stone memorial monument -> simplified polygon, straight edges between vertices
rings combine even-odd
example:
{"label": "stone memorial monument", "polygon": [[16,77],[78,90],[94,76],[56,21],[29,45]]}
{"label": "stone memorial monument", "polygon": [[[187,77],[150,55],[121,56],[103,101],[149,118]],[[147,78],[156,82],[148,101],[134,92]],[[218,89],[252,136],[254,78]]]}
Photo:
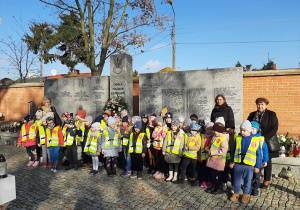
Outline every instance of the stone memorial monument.
{"label": "stone memorial monument", "polygon": [[71,78],[55,79],[45,80],[44,89],[44,95],[52,100],[52,104],[56,109],[60,116],[63,112],[69,111],[70,113],[74,113],[74,117],[78,110],[82,109],[86,110],[87,114],[95,117],[103,113],[103,108],[108,100],[109,98],[109,76],[103,76],[99,77],[96,76],[92,77],[77,77]]}
{"label": "stone memorial monument", "polygon": [[232,107],[234,113],[236,129],[239,130],[239,126],[242,122],[243,118],[243,67],[237,67],[235,68],[228,68],[204,70],[183,71],[140,74],[139,81],[140,93],[139,97],[140,105],[140,114],[150,114],[154,113],[159,114],[162,108],[167,107],[168,111],[172,112],[174,117],[182,116],[187,117],[194,113],[198,115],[199,119],[210,119],[211,112],[215,104],[215,96],[219,94],[224,94],[228,105]]}
{"label": "stone memorial monument", "polygon": [[128,111],[131,115],[133,112],[132,104],[133,102],[133,84],[132,73],[133,75],[132,66],[132,56],[125,54],[121,54],[117,55],[114,55],[110,56],[110,98],[115,98],[116,96],[121,97],[124,99],[128,107]]}

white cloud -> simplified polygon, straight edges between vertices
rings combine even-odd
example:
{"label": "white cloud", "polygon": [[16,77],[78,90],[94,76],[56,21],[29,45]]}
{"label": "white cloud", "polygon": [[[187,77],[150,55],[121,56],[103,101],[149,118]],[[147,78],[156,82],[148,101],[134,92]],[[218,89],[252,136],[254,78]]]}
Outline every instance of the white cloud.
{"label": "white cloud", "polygon": [[146,65],[142,66],[141,69],[142,70],[147,70],[156,68],[160,66],[161,64],[158,60],[152,61],[154,60],[151,60],[147,62]]}

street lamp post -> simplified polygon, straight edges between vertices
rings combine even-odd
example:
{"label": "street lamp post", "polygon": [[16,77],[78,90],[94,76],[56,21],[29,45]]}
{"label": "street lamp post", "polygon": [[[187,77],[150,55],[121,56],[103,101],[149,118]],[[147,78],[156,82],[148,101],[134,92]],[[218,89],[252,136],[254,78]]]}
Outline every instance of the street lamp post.
{"label": "street lamp post", "polygon": [[173,11],[174,16],[173,20],[172,31],[172,67],[173,69],[177,68],[175,66],[175,54],[176,50],[175,35],[175,11],[173,7],[172,2],[171,0],[168,0],[168,2],[171,6]]}

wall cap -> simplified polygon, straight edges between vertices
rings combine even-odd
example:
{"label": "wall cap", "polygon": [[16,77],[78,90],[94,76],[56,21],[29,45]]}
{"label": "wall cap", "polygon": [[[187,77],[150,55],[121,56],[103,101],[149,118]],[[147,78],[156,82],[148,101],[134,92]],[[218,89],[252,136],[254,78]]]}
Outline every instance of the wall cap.
{"label": "wall cap", "polygon": [[0,86],[0,89],[7,88],[17,88],[32,87],[44,87],[44,83],[14,83],[14,84],[6,86]]}
{"label": "wall cap", "polygon": [[274,70],[270,70],[252,71],[244,71],[243,73],[243,77],[255,77],[272,76],[277,76],[294,75],[300,75],[300,68],[296,68],[292,69],[286,69]]}

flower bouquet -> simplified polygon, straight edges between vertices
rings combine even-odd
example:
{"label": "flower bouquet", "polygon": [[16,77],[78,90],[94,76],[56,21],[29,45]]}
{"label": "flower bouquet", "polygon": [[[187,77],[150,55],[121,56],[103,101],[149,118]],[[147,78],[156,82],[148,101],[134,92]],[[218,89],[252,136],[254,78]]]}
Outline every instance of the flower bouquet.
{"label": "flower bouquet", "polygon": [[127,109],[127,105],[123,98],[118,96],[117,96],[113,98],[108,100],[108,101],[103,109],[103,111],[109,110],[111,112],[111,116],[120,116],[120,114],[123,109]]}

